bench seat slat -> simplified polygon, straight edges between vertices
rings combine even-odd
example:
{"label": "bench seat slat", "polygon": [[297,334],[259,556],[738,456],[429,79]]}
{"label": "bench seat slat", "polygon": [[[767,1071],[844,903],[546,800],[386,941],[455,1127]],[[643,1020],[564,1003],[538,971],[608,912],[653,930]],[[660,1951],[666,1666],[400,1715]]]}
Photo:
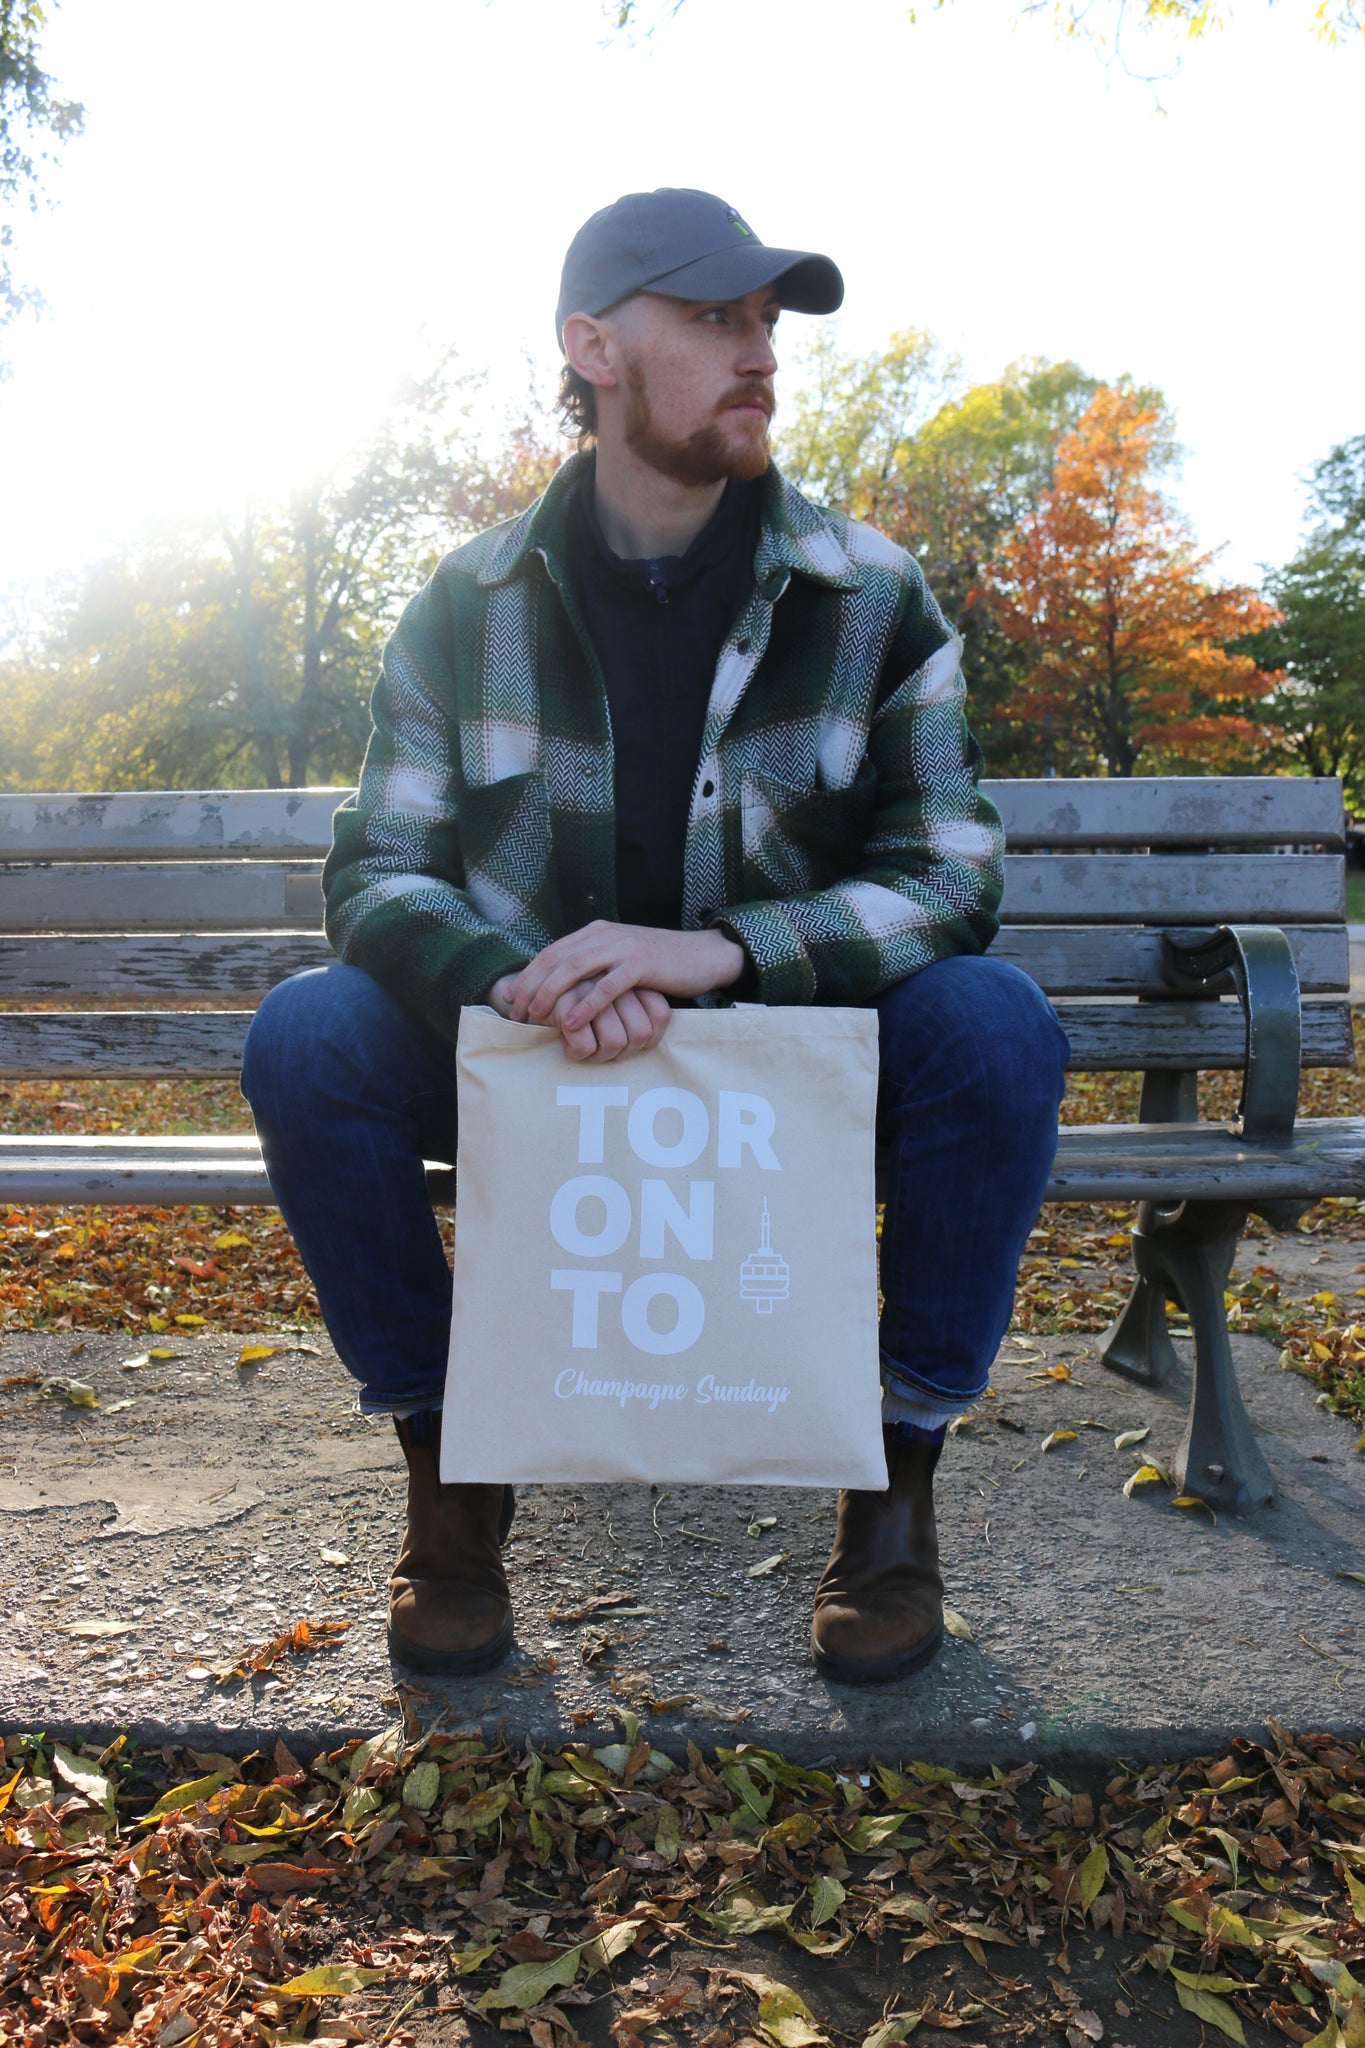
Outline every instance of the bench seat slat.
{"label": "bench seat slat", "polygon": [[[119,1012],[0,1011],[0,1073],[37,1078],[116,1075],[207,1077],[237,1074],[250,1015],[242,1011]],[[1211,1069],[1240,1067],[1245,1055],[1245,1029],[1240,1008],[1230,1001],[1201,1003],[1068,1003],[1059,1011],[1071,1041],[1073,1070]],[[1303,1005],[1303,1064],[1308,1067],[1349,1066],[1353,1059],[1349,1004],[1324,1000]]]}
{"label": "bench seat slat", "polygon": [[[1004,923],[1062,925],[1273,923],[1344,922],[1344,860],[1334,855],[1215,854],[1196,859],[1172,855],[1024,854],[1005,858]],[[0,932],[199,931],[277,928],[320,930],[322,921],[321,864],[314,861],[165,861],[161,862],[64,862],[0,865]]]}
{"label": "bench seat slat", "polygon": [[[1218,1197],[1232,1201],[1284,1197],[1308,1200],[1330,1195],[1365,1196],[1365,1124],[1359,1119],[1316,1119],[1299,1123],[1292,1144],[1269,1148],[1248,1146],[1219,1125],[1084,1126],[1063,1128],[1045,1200],[1123,1202],[1147,1198],[1158,1183],[1166,1200]],[[271,1205],[272,1199],[255,1141],[0,1138],[0,1180],[11,1204],[83,1203]],[[448,1191],[449,1175],[430,1167],[428,1175],[438,1192]]]}
{"label": "bench seat slat", "polygon": [[1337,778],[1253,777],[1205,777],[987,780],[983,785],[1000,810],[1010,844],[1015,848],[1055,846],[1197,846],[1313,844],[1336,850],[1344,845],[1342,787]]}

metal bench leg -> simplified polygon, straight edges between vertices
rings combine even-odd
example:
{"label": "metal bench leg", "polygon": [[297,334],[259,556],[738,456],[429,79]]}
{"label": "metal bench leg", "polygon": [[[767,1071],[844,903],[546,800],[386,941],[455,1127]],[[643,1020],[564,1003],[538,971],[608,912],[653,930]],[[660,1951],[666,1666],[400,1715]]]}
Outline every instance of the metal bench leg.
{"label": "metal bench leg", "polygon": [[1194,1386],[1187,1429],[1176,1458],[1176,1476],[1182,1488],[1233,1514],[1243,1516],[1274,1499],[1275,1485],[1244,1408],[1236,1380],[1227,1327],[1224,1290],[1248,1210],[1220,1202],[1189,1202],[1180,1209],[1157,1212],[1154,1230],[1134,1235],[1134,1259],[1143,1278],[1179,1297],[1190,1317],[1194,1342]]}
{"label": "metal bench leg", "polygon": [[[1146,1385],[1160,1385],[1174,1377],[1176,1359],[1167,1328],[1165,1286],[1163,1280],[1152,1281],[1138,1274],[1125,1307],[1099,1339],[1098,1347],[1103,1364],[1110,1370]],[[1153,1203],[1140,1204],[1134,1238],[1135,1260],[1137,1240],[1153,1232],[1159,1212]]]}
{"label": "metal bench leg", "polygon": [[[1144,1384],[1159,1385],[1174,1377],[1176,1360],[1167,1329],[1165,1285],[1143,1277],[1140,1267],[1127,1304],[1099,1340],[1098,1349],[1106,1368]],[[1198,1117],[1197,1072],[1152,1070],[1144,1074],[1139,1107],[1139,1121],[1146,1123],[1194,1122]],[[1137,1236],[1150,1236],[1161,1212],[1154,1203],[1140,1203],[1134,1239],[1135,1265]]]}

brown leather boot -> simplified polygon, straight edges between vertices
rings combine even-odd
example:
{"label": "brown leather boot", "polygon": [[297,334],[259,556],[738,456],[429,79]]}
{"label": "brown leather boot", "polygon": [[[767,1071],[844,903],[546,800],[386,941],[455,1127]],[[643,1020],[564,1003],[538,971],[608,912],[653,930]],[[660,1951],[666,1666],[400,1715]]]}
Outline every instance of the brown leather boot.
{"label": "brown leather boot", "polygon": [[516,1511],[513,1488],[488,1484],[442,1484],[439,1479],[440,1413],[430,1418],[394,1418],[408,1468],[407,1524],[403,1544],[390,1581],[388,1648],[392,1660],[418,1672],[470,1676],[499,1664],[512,1645],[514,1620],[500,1551]]}
{"label": "brown leather boot", "polygon": [[943,1641],[942,1592],[931,1486],[942,1444],[905,1440],[889,1425],[883,1429],[890,1485],[884,1492],[843,1490],[839,1497],[837,1529],[832,1553],[816,1591],[811,1639],[817,1669],[824,1677],[847,1684],[873,1683],[905,1675],[930,1662]]}

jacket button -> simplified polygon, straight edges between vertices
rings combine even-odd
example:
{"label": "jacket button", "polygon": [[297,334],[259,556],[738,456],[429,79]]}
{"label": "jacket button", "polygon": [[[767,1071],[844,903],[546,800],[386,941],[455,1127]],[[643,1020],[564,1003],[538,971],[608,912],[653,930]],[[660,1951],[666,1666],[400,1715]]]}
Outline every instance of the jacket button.
{"label": "jacket button", "polygon": [[712,781],[708,780],[702,785],[702,795],[708,798],[713,794],[715,785]]}
{"label": "jacket button", "polygon": [[751,648],[751,641],[747,637],[740,640],[737,644],[737,651],[742,656],[747,656]]}

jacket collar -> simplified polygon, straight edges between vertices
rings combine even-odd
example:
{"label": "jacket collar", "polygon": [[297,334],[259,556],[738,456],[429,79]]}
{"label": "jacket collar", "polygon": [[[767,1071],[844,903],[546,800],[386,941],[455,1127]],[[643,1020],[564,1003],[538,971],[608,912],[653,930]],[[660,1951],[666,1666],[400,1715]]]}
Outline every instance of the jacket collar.
{"label": "jacket collar", "polygon": [[[846,550],[834,521],[806,498],[771,465],[765,477],[762,521],[755,559],[755,580],[764,597],[776,598],[793,572],[832,589],[849,591],[861,588],[862,576]],[[576,453],[565,460],[540,498],[499,533],[476,577],[482,587],[503,585],[515,579],[532,553],[542,555],[556,582],[566,573],[566,528],[569,504],[580,482],[591,472],[594,457]]]}

